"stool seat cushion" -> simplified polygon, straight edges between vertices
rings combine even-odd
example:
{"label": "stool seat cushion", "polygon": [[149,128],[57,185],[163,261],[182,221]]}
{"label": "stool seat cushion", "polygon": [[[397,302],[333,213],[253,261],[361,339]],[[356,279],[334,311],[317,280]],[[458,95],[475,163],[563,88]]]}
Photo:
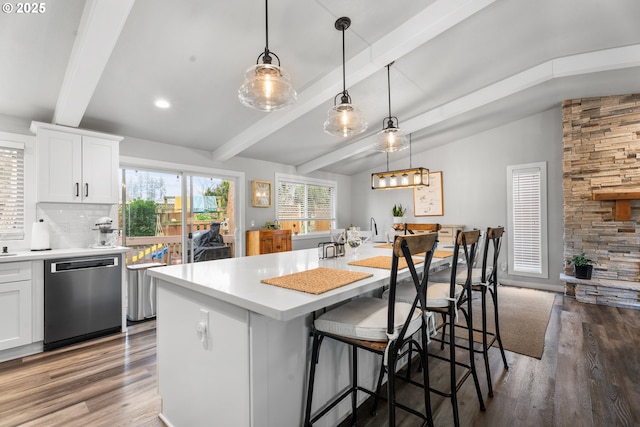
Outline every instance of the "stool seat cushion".
{"label": "stool seat cushion", "polygon": [[[402,302],[410,304],[413,304],[416,294],[415,284],[411,281],[406,281],[403,283],[399,283],[396,287],[396,302]],[[388,300],[389,294],[389,289],[387,289],[383,292],[382,297],[384,300]]]}
{"label": "stool seat cushion", "polygon": [[[427,305],[427,309],[430,307],[448,307],[450,302],[449,298],[450,296],[450,283],[430,283],[427,288],[427,293],[426,297]],[[463,286],[459,285],[455,285],[455,296],[456,300],[459,298],[463,291]]]}
{"label": "stool seat cushion", "polygon": [[[354,339],[383,342],[387,341],[387,319],[388,301],[378,298],[363,297],[354,299],[323,314],[316,319],[314,323],[316,329],[322,332]],[[410,336],[421,328],[421,312],[418,308],[411,313],[411,305],[403,302],[395,302],[394,319],[394,329],[396,333],[400,331],[406,318],[411,314],[411,321],[406,336]]]}

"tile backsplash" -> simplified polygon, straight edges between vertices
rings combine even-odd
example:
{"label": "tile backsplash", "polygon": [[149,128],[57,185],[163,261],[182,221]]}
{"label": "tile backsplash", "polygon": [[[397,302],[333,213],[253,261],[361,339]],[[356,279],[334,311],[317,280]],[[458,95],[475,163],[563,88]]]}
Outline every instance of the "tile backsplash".
{"label": "tile backsplash", "polygon": [[89,247],[94,241],[94,231],[96,220],[102,217],[111,217],[114,221],[114,225],[117,225],[118,220],[117,215],[117,205],[91,204],[82,203],[74,204],[44,203],[38,203],[36,207],[36,217],[38,221],[41,219],[49,225],[50,239],[50,245],[52,249],[80,248]]}

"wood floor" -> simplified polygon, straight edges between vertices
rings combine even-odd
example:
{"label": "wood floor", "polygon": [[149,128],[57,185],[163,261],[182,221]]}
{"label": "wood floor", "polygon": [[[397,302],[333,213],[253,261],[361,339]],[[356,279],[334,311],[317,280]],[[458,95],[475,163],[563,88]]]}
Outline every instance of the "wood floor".
{"label": "wood floor", "polygon": [[101,426],[164,426],[157,416],[160,411],[161,404],[156,388],[156,344],[155,321],[140,323],[130,328],[128,333],[104,338],[86,343],[7,362],[0,363],[0,426],[86,427]]}
{"label": "wood floor", "polygon": [[[486,400],[487,412],[480,412],[471,379],[461,388],[459,401],[461,424],[467,426],[640,426],[640,311],[585,304],[557,295],[547,333],[544,355],[541,360],[507,352],[510,371],[503,371],[498,350],[491,349],[491,362],[495,396]],[[146,322],[132,327],[126,336],[121,335],[0,364],[0,426],[163,426],[157,417],[161,403],[156,393],[155,350],[155,322]],[[450,401],[432,394],[432,403],[436,426],[451,426],[452,422]],[[380,408],[376,417],[371,417],[365,407],[358,411],[359,427],[387,426],[385,408]],[[431,383],[438,387],[446,382],[446,368],[430,358]],[[415,388],[406,385],[400,398],[407,402],[421,400]],[[398,426],[421,425],[413,418],[398,411]],[[480,369],[480,382],[486,398],[486,378]]]}
{"label": "wood floor", "polygon": [[[466,381],[459,393],[460,423],[464,426],[519,426],[566,426],[577,427],[640,426],[640,311],[580,303],[557,294],[546,334],[544,355],[541,360],[506,351],[509,371],[504,371],[499,351],[495,348],[490,350],[494,398],[487,398],[486,383],[481,355],[476,355],[476,365],[481,367],[478,373],[487,411],[481,413],[471,377]],[[450,400],[431,393],[434,422],[437,427],[453,425]],[[387,415],[386,408],[380,409],[375,417],[370,416],[368,408],[361,407],[358,414],[358,427],[379,427],[389,425],[384,419]],[[448,383],[447,366],[440,365],[436,359],[429,358],[431,385],[439,388]],[[405,386],[398,400],[418,408],[421,397],[414,387]],[[398,409],[396,426],[415,426],[421,424],[416,417],[406,415]],[[351,425],[347,419],[340,427]]]}

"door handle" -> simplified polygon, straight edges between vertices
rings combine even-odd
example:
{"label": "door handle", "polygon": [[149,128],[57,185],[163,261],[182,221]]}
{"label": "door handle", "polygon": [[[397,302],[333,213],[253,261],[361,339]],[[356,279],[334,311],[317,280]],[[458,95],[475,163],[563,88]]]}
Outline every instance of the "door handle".
{"label": "door handle", "polygon": [[85,183],[85,197],[88,197],[89,196],[88,187],[89,187],[88,183]]}
{"label": "door handle", "polygon": [[79,183],[77,182],[75,183],[76,189],[76,195],[74,196],[79,197]]}

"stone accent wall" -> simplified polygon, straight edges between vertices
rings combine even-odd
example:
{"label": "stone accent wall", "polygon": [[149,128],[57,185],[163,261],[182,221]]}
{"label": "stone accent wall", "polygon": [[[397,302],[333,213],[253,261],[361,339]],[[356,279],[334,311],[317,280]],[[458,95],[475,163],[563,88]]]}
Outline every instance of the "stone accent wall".
{"label": "stone accent wall", "polygon": [[[564,239],[564,254],[566,259],[583,252],[595,262],[593,278],[598,279],[640,282],[640,200],[631,200],[631,219],[627,221],[614,221],[615,201],[592,201],[593,190],[640,190],[640,94],[566,100],[563,104],[563,149]],[[572,270],[569,266],[565,272],[572,275]]]}

